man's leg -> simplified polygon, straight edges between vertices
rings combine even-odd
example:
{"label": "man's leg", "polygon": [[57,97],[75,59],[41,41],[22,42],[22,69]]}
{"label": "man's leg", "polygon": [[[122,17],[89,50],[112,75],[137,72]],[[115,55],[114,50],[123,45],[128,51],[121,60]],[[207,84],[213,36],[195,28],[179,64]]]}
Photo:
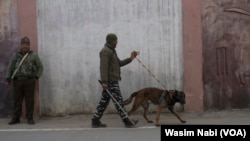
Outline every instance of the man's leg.
{"label": "man's leg", "polygon": [[102,127],[106,127],[106,125],[101,123],[101,121],[100,120],[110,101],[110,97],[108,93],[106,91],[102,91],[102,95],[98,105],[94,114],[92,118],[92,127],[95,128]]}
{"label": "man's leg", "polygon": [[28,79],[30,80],[26,80],[26,87],[24,89],[25,96],[26,110],[26,115],[28,124],[35,124],[35,122],[33,118],[34,107],[34,103],[35,89],[35,83],[36,83],[35,79]]}
{"label": "man's leg", "polygon": [[15,80],[13,82],[13,88],[14,104],[14,111],[13,116],[10,122],[9,121],[9,125],[11,125],[15,124],[20,123],[20,119],[22,112],[22,104],[24,96],[23,91],[23,81]]}
{"label": "man's leg", "polygon": [[113,99],[114,97],[116,101],[115,101],[112,99],[117,110],[119,115],[120,115],[120,116],[126,127],[134,127],[135,123],[136,125],[138,121],[133,120],[134,123],[132,123],[130,119],[129,120],[129,116],[128,118],[126,113],[123,113],[127,111],[126,110],[123,103],[123,98],[121,94],[120,88],[119,87],[119,83],[115,81],[116,82],[112,82],[112,85],[111,83],[109,88],[110,90],[111,95],[112,93]]}

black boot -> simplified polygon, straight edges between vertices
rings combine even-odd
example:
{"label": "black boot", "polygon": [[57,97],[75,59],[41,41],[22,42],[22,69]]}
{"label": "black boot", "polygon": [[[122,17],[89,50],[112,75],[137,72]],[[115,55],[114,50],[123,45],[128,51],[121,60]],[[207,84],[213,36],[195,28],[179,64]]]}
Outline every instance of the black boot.
{"label": "black boot", "polygon": [[34,122],[33,118],[28,118],[27,121],[27,123],[31,125],[35,124],[35,120]]}
{"label": "black boot", "polygon": [[132,118],[132,121],[127,118],[125,120],[124,118],[124,123],[126,128],[134,128],[135,126],[138,122],[138,120],[133,120]]}
{"label": "black boot", "polygon": [[7,124],[12,125],[20,123],[20,119],[18,118],[12,118],[10,122]]}
{"label": "black boot", "polygon": [[107,127],[106,124],[100,123],[102,122],[98,119],[92,119],[92,128],[98,128],[103,127]]}

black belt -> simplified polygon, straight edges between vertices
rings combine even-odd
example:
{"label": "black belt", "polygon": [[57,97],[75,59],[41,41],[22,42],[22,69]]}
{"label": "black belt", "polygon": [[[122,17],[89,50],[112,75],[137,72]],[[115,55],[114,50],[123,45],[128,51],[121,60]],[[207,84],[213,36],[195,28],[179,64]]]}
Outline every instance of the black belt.
{"label": "black belt", "polygon": [[23,80],[34,79],[36,77],[27,77],[21,76],[19,77],[14,77],[14,80]]}

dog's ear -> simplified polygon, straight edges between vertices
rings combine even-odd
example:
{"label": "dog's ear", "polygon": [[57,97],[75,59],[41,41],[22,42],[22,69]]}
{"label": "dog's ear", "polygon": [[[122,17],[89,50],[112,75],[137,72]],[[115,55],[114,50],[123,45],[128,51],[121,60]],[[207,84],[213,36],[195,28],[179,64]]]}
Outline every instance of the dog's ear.
{"label": "dog's ear", "polygon": [[175,90],[169,90],[168,93],[171,99],[175,96]]}

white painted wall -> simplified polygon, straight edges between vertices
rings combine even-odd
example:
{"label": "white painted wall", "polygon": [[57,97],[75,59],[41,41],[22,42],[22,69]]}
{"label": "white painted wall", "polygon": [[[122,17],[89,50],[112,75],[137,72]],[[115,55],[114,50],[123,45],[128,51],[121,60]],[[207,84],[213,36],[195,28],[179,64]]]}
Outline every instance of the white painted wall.
{"label": "white painted wall", "polygon": [[[169,89],[183,89],[182,42],[181,0],[84,0],[37,0],[38,18],[38,50],[45,67],[43,75],[39,82],[40,104],[41,114],[52,115],[74,113],[92,113],[94,112],[101,93],[101,88],[97,80],[99,79],[99,50],[104,46],[106,34],[110,32],[116,33],[118,37],[118,43],[117,50],[118,56],[122,59],[129,57],[132,50],[137,50],[141,52],[138,57],[153,74]],[[120,84],[121,90],[125,100],[132,92],[143,87],[152,86],[162,88],[160,84],[135,60],[132,63],[122,68],[122,80]],[[111,112],[115,111],[112,101],[106,112]]]}

